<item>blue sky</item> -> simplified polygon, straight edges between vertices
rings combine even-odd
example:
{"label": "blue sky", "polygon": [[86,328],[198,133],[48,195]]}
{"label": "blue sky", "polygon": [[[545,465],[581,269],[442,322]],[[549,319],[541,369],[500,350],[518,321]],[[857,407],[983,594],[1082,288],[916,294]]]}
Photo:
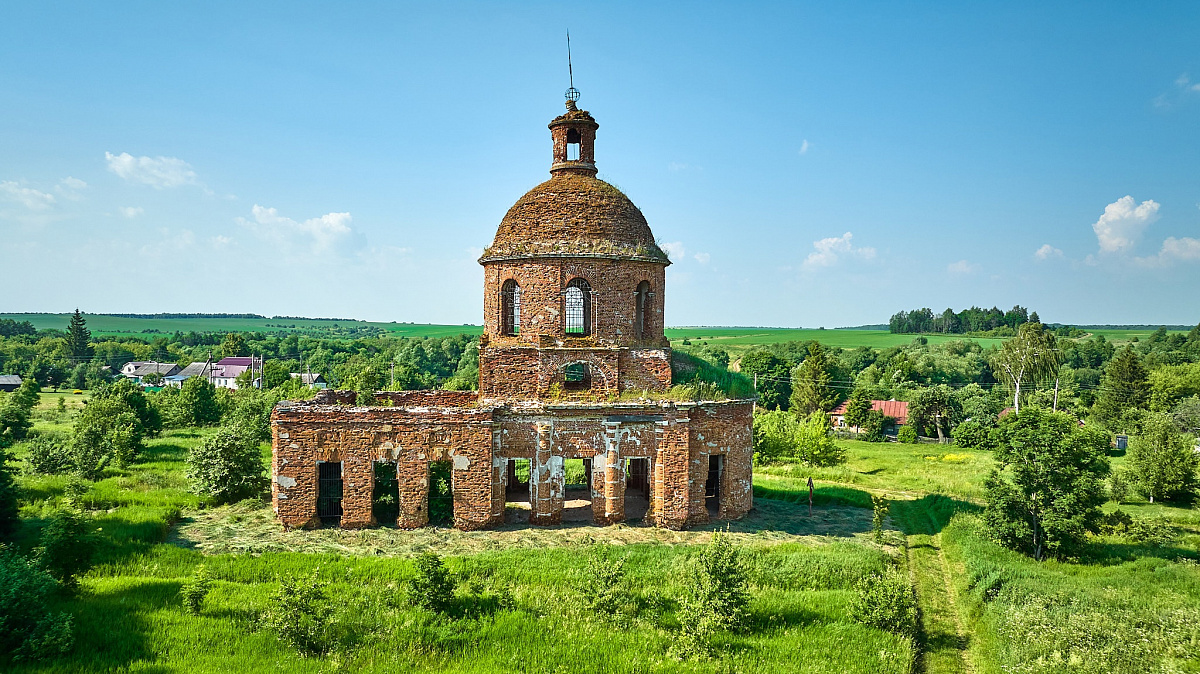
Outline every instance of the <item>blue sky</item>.
{"label": "blue sky", "polygon": [[580,104],[598,119],[597,160],[601,177],[627,191],[673,256],[666,296],[669,325],[839,326],[883,322],[897,309],[1026,305],[1050,322],[1195,324],[1200,318],[1200,15],[1199,4],[1021,3],[686,3],[4,3],[0,20],[0,311],[235,312],[451,323],[481,322],[482,272],[475,260],[511,203],[549,175],[549,120],[561,112],[566,73],[563,31],[570,28]]}

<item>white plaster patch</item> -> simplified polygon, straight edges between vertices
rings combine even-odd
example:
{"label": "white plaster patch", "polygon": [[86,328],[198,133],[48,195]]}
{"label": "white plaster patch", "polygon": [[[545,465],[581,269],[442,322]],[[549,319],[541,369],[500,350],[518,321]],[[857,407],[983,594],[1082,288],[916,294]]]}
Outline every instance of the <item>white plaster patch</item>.
{"label": "white plaster patch", "polygon": [[467,470],[470,464],[470,460],[468,456],[456,455],[453,459],[453,466],[455,470]]}
{"label": "white plaster patch", "polygon": [[290,477],[281,475],[277,475],[275,479],[276,483],[281,487],[286,488],[291,488],[296,486],[297,482],[295,478]]}
{"label": "white plaster patch", "polygon": [[281,439],[289,439],[290,437],[289,433],[283,432],[284,433],[279,433],[278,436]]}

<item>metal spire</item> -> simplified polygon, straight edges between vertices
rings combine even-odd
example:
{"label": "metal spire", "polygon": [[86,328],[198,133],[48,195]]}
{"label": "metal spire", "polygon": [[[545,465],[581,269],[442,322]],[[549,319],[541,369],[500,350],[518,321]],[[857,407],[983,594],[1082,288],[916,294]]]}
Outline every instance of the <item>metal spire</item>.
{"label": "metal spire", "polygon": [[568,109],[574,109],[574,102],[578,100],[580,92],[573,87],[573,71],[571,59],[569,28],[566,33],[568,56],[568,63],[569,79],[570,85],[565,94]]}

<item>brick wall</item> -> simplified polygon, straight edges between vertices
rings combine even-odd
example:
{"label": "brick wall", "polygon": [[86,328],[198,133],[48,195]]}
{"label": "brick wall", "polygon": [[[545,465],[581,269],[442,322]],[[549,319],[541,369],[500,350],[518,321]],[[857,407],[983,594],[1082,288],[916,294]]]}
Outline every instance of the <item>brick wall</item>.
{"label": "brick wall", "polygon": [[[562,521],[564,459],[591,459],[593,520],[601,524],[625,520],[625,462],[631,458],[650,458],[652,491],[650,521],[660,526],[678,528],[709,521],[703,498],[710,454],[726,456],[719,519],[742,517],[751,507],[751,402],[688,404],[556,404],[520,406],[438,406],[425,404],[437,400],[471,400],[470,396],[455,392],[405,392],[394,394],[401,404],[423,403],[419,406],[359,407],[318,403],[280,403],[272,414],[273,439],[272,490],[275,510],[281,522],[288,527],[316,526],[317,462],[341,462],[343,473],[342,527],[371,526],[375,461],[395,461],[401,499],[398,526],[412,528],[428,524],[429,463],[451,460],[455,527],[470,530],[503,522],[504,477],[509,459],[531,459],[532,523],[551,524]],[[331,393],[321,399],[337,399],[339,394]]]}

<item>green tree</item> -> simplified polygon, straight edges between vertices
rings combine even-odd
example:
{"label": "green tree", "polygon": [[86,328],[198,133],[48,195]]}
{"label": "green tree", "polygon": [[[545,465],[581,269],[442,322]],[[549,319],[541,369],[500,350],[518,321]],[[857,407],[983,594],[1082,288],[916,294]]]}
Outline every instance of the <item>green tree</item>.
{"label": "green tree", "polygon": [[1194,396],[1181,400],[1175,407],[1172,412],[1172,419],[1178,429],[1184,432],[1196,435],[1200,435],[1200,396]]}
{"label": "green tree", "polygon": [[12,467],[9,463],[12,457],[4,446],[0,443],[0,540],[8,539],[20,525],[18,506],[17,490],[14,480]]}
{"label": "green tree", "polygon": [[961,412],[949,386],[942,384],[940,385],[918,389],[910,398],[908,410],[908,421],[924,431],[926,436],[935,434],[943,443],[951,432],[953,427],[961,419]]}
{"label": "green tree", "polygon": [[0,544],[0,610],[0,663],[10,658],[17,661],[39,660],[65,654],[73,646],[72,621],[68,613],[51,613],[48,606],[57,584],[54,578],[32,560],[27,559]]}
{"label": "green tree", "polygon": [[266,485],[265,468],[256,440],[249,438],[237,428],[221,428],[192,449],[188,454],[186,475],[193,493],[209,497],[220,504],[258,495]]}
{"label": "green tree", "polygon": [[796,439],[799,423],[794,415],[782,410],[764,410],[760,409],[755,411],[752,429],[753,445],[756,461],[770,462],[785,456],[794,456],[796,447]]}
{"label": "green tree", "polygon": [[995,452],[996,467],[985,481],[987,504],[983,517],[993,537],[1002,544],[1038,559],[1068,556],[1078,551],[1090,530],[1094,532],[1101,513],[1100,507],[1106,499],[1103,482],[1109,471],[1107,456],[1109,439],[1107,434],[1094,428],[1080,428],[1075,418],[1065,413],[1051,413],[1035,406],[1006,416],[999,427],[1000,443]]}
{"label": "green tree", "polygon": [[263,363],[262,375],[263,381],[261,386],[265,389],[273,389],[291,380],[291,376],[287,367],[279,361],[275,360],[270,360]]}
{"label": "green tree", "polygon": [[77,474],[84,479],[95,480],[109,463],[121,466],[128,466],[142,450],[145,431],[134,410],[120,396],[95,397],[88,402],[74,424],[71,448]]}
{"label": "green tree", "polygon": [[1195,495],[1200,479],[1197,473],[1200,468],[1200,455],[1195,452],[1191,437],[1178,432],[1171,418],[1165,414],[1151,413],[1145,418],[1142,434],[1131,439],[1125,470],[1130,484],[1139,492],[1148,497],[1152,504],[1156,499],[1165,500],[1189,499]]}
{"label": "green tree", "polygon": [[226,357],[244,357],[249,355],[249,349],[245,337],[242,333],[231,332],[226,334],[222,343],[221,348],[222,354]]}
{"label": "green tree", "polygon": [[755,350],[747,353],[741,358],[740,372],[755,382],[758,398],[758,405],[769,410],[787,410],[792,392],[790,376],[791,363],[765,350]]}
{"label": "green tree", "polygon": [[70,320],[67,332],[67,349],[74,363],[78,363],[90,360],[94,355],[94,350],[91,344],[91,337],[90,332],[87,328],[85,319],[77,308]]}
{"label": "green tree", "polygon": [[832,365],[824,348],[815,342],[810,345],[807,357],[792,373],[792,390],[789,409],[799,416],[806,416],[816,412],[827,412],[837,404],[839,396],[837,392],[832,386]]}
{"label": "green tree", "polygon": [[1004,342],[1000,349],[993,354],[990,363],[996,378],[1004,383],[1013,394],[1013,407],[1020,412],[1022,386],[1052,377],[1056,374],[1061,360],[1061,352],[1058,348],[1056,339],[1053,333],[1046,331],[1041,323],[1023,323],[1020,327],[1016,336]]}
{"label": "green tree", "polygon": [[866,424],[868,415],[873,408],[871,395],[864,389],[860,388],[856,388],[847,401],[846,410],[844,420],[847,425],[857,428],[861,428]]}
{"label": "green tree", "polygon": [[160,412],[151,404],[142,388],[128,379],[122,379],[114,383],[103,386],[98,389],[90,404],[98,400],[113,398],[121,400],[133,411],[141,425],[141,429],[144,435],[152,437],[158,435],[162,429],[162,420]]}
{"label": "green tree", "polygon": [[810,465],[817,466],[831,466],[845,462],[845,451],[837,445],[831,435],[832,428],[830,420],[827,414],[823,412],[815,412],[797,426],[795,440],[797,458]]}
{"label": "green tree", "polygon": [[222,410],[217,398],[216,388],[206,377],[190,377],[183,383],[178,397],[175,422],[182,426],[207,426],[219,423],[222,415]]}
{"label": "green tree", "polygon": [[1132,425],[1129,419],[1131,411],[1145,409],[1150,399],[1150,388],[1148,374],[1138,354],[1128,345],[1109,362],[1102,381],[1100,394],[1091,412],[1097,419],[1112,429],[1118,431],[1128,431]]}

